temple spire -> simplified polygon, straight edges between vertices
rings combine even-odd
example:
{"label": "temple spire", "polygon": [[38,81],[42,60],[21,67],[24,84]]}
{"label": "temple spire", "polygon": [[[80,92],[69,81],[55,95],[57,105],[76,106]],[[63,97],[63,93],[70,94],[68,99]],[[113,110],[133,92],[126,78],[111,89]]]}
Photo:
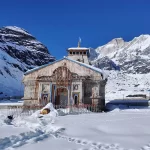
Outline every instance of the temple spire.
{"label": "temple spire", "polygon": [[81,38],[79,36],[78,47],[80,47],[81,43]]}

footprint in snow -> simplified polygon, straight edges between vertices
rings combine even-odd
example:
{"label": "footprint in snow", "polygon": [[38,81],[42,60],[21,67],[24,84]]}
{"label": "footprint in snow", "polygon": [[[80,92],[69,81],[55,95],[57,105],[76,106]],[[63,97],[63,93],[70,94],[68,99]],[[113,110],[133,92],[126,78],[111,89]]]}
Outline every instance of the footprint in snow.
{"label": "footprint in snow", "polygon": [[89,143],[86,141],[82,141],[82,145],[87,145]]}
{"label": "footprint in snow", "polygon": [[98,144],[94,142],[90,144],[93,146],[97,146]]}
{"label": "footprint in snow", "polygon": [[77,145],[78,144],[81,144],[81,140],[76,140]]}
{"label": "footprint in snow", "polygon": [[72,138],[69,138],[68,141],[70,142],[74,142],[76,140]]}
{"label": "footprint in snow", "polygon": [[[77,138],[73,138],[65,136],[59,135],[58,138],[61,138],[67,140],[69,142],[75,142],[77,144],[85,145],[89,145],[90,149],[85,148],[83,149],[80,150],[126,150],[123,148],[119,147],[119,145],[117,144],[104,144],[97,142],[93,142],[86,140],[79,139]],[[150,149],[141,149],[144,150],[150,150]]]}

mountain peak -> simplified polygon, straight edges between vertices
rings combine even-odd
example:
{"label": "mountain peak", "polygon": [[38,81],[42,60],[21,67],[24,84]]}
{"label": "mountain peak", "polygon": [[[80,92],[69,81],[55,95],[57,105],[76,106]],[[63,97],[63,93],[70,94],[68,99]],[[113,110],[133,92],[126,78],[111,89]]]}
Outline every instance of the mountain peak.
{"label": "mountain peak", "polygon": [[119,38],[115,38],[110,41],[123,41],[125,40],[121,37]]}
{"label": "mountain peak", "polygon": [[101,57],[110,55],[111,58],[112,54],[114,55],[115,52],[119,49],[126,45],[126,42],[122,39],[124,38],[115,38],[111,40],[111,41],[104,45],[97,48],[96,51],[96,52],[100,54],[98,57],[98,58],[102,58]]}
{"label": "mountain peak", "polygon": [[31,69],[34,67],[43,65],[54,61],[55,59],[49,52],[46,46],[44,45],[34,37],[25,30],[19,27],[13,26],[8,26],[0,28],[0,94],[1,92],[0,97],[11,95],[18,95],[22,94],[23,88],[21,85],[21,81],[22,79],[23,73],[29,69]]}
{"label": "mountain peak", "polygon": [[[150,35],[148,34],[143,34],[139,36],[134,38],[130,41],[126,42],[121,38],[116,38],[111,40],[111,41],[104,45],[99,47],[94,51],[96,51],[98,55],[96,59],[92,58],[95,60],[95,63],[101,63],[103,61],[99,60],[107,57],[118,65],[120,66],[121,70],[122,70],[129,73],[149,73],[150,71],[150,67],[148,67],[150,64]],[[108,62],[107,60],[106,64]],[[101,66],[100,64],[98,65]]]}
{"label": "mountain peak", "polygon": [[107,47],[114,47],[118,48],[122,47],[125,43],[126,42],[122,39],[124,38],[115,38],[113,39],[105,45],[107,45]]}
{"label": "mountain peak", "polygon": [[138,37],[150,37],[150,34],[142,34]]}
{"label": "mountain peak", "polygon": [[12,30],[16,32],[18,32],[29,35],[32,35],[28,33],[25,29],[15,26],[6,26],[3,28],[7,29]]}
{"label": "mountain peak", "polygon": [[[15,58],[17,57],[21,62],[25,62],[29,65],[42,65],[51,61],[54,61],[54,57],[50,55],[49,51],[48,51],[47,47],[40,42],[33,36],[26,31],[26,30],[19,27],[13,26],[5,26],[7,27],[0,28],[0,50],[2,50],[6,52],[10,55]],[[34,59],[31,60],[31,55]],[[28,58],[27,60],[27,56],[29,56]],[[39,58],[43,58],[42,60]],[[25,57],[26,55],[26,59]]]}

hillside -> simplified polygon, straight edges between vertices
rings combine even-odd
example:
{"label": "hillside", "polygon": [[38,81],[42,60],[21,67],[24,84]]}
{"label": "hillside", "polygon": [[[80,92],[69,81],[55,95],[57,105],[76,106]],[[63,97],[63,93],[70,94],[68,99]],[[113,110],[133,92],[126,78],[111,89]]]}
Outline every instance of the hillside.
{"label": "hillside", "polygon": [[19,95],[23,95],[23,86],[21,82],[24,72],[34,67],[38,66],[54,61],[55,59],[49,52],[47,48],[33,36],[25,30],[21,28],[12,26],[8,26],[6,27],[0,28],[0,97],[9,96]]}
{"label": "hillside", "polygon": [[[112,40],[106,44],[95,49],[95,50],[98,55],[96,58],[94,58],[93,64],[98,66],[100,68],[104,68],[112,70],[112,69],[117,70],[120,69],[125,72],[130,73],[141,73],[139,74],[145,73],[149,73],[150,71],[150,35],[141,35],[138,37],[136,37],[132,40],[127,42],[125,41],[121,38],[116,38]],[[106,61],[101,61],[104,60],[104,57]]]}
{"label": "hillside", "polygon": [[92,56],[94,55],[97,57],[92,57],[91,61],[93,65],[97,67],[103,69],[108,70],[110,71],[107,71],[109,77],[107,78],[109,79],[106,88],[106,95],[107,99],[120,98],[122,98],[130,94],[140,94],[138,93],[149,95],[148,89],[149,91],[150,87],[150,35],[141,35],[138,37],[136,37],[132,40],[127,42],[122,39],[124,38],[116,38],[107,43],[107,44],[100,46],[94,50],[91,51]]}

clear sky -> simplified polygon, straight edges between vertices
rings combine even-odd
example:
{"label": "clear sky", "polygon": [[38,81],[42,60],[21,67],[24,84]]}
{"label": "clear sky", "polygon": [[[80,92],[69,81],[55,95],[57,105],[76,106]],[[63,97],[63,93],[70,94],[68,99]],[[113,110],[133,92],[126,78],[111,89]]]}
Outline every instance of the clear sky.
{"label": "clear sky", "polygon": [[47,46],[51,54],[55,56],[58,59],[66,55],[66,49],[69,47],[73,47],[77,46],[78,37],[81,37],[82,41],[81,45],[85,47],[91,47],[95,48],[106,43],[112,39],[118,37],[122,37],[126,40],[131,40],[132,38],[141,34],[150,34],[150,0],[1,0],[0,5],[0,26],[18,26],[23,28],[30,32],[33,35],[40,41]]}

